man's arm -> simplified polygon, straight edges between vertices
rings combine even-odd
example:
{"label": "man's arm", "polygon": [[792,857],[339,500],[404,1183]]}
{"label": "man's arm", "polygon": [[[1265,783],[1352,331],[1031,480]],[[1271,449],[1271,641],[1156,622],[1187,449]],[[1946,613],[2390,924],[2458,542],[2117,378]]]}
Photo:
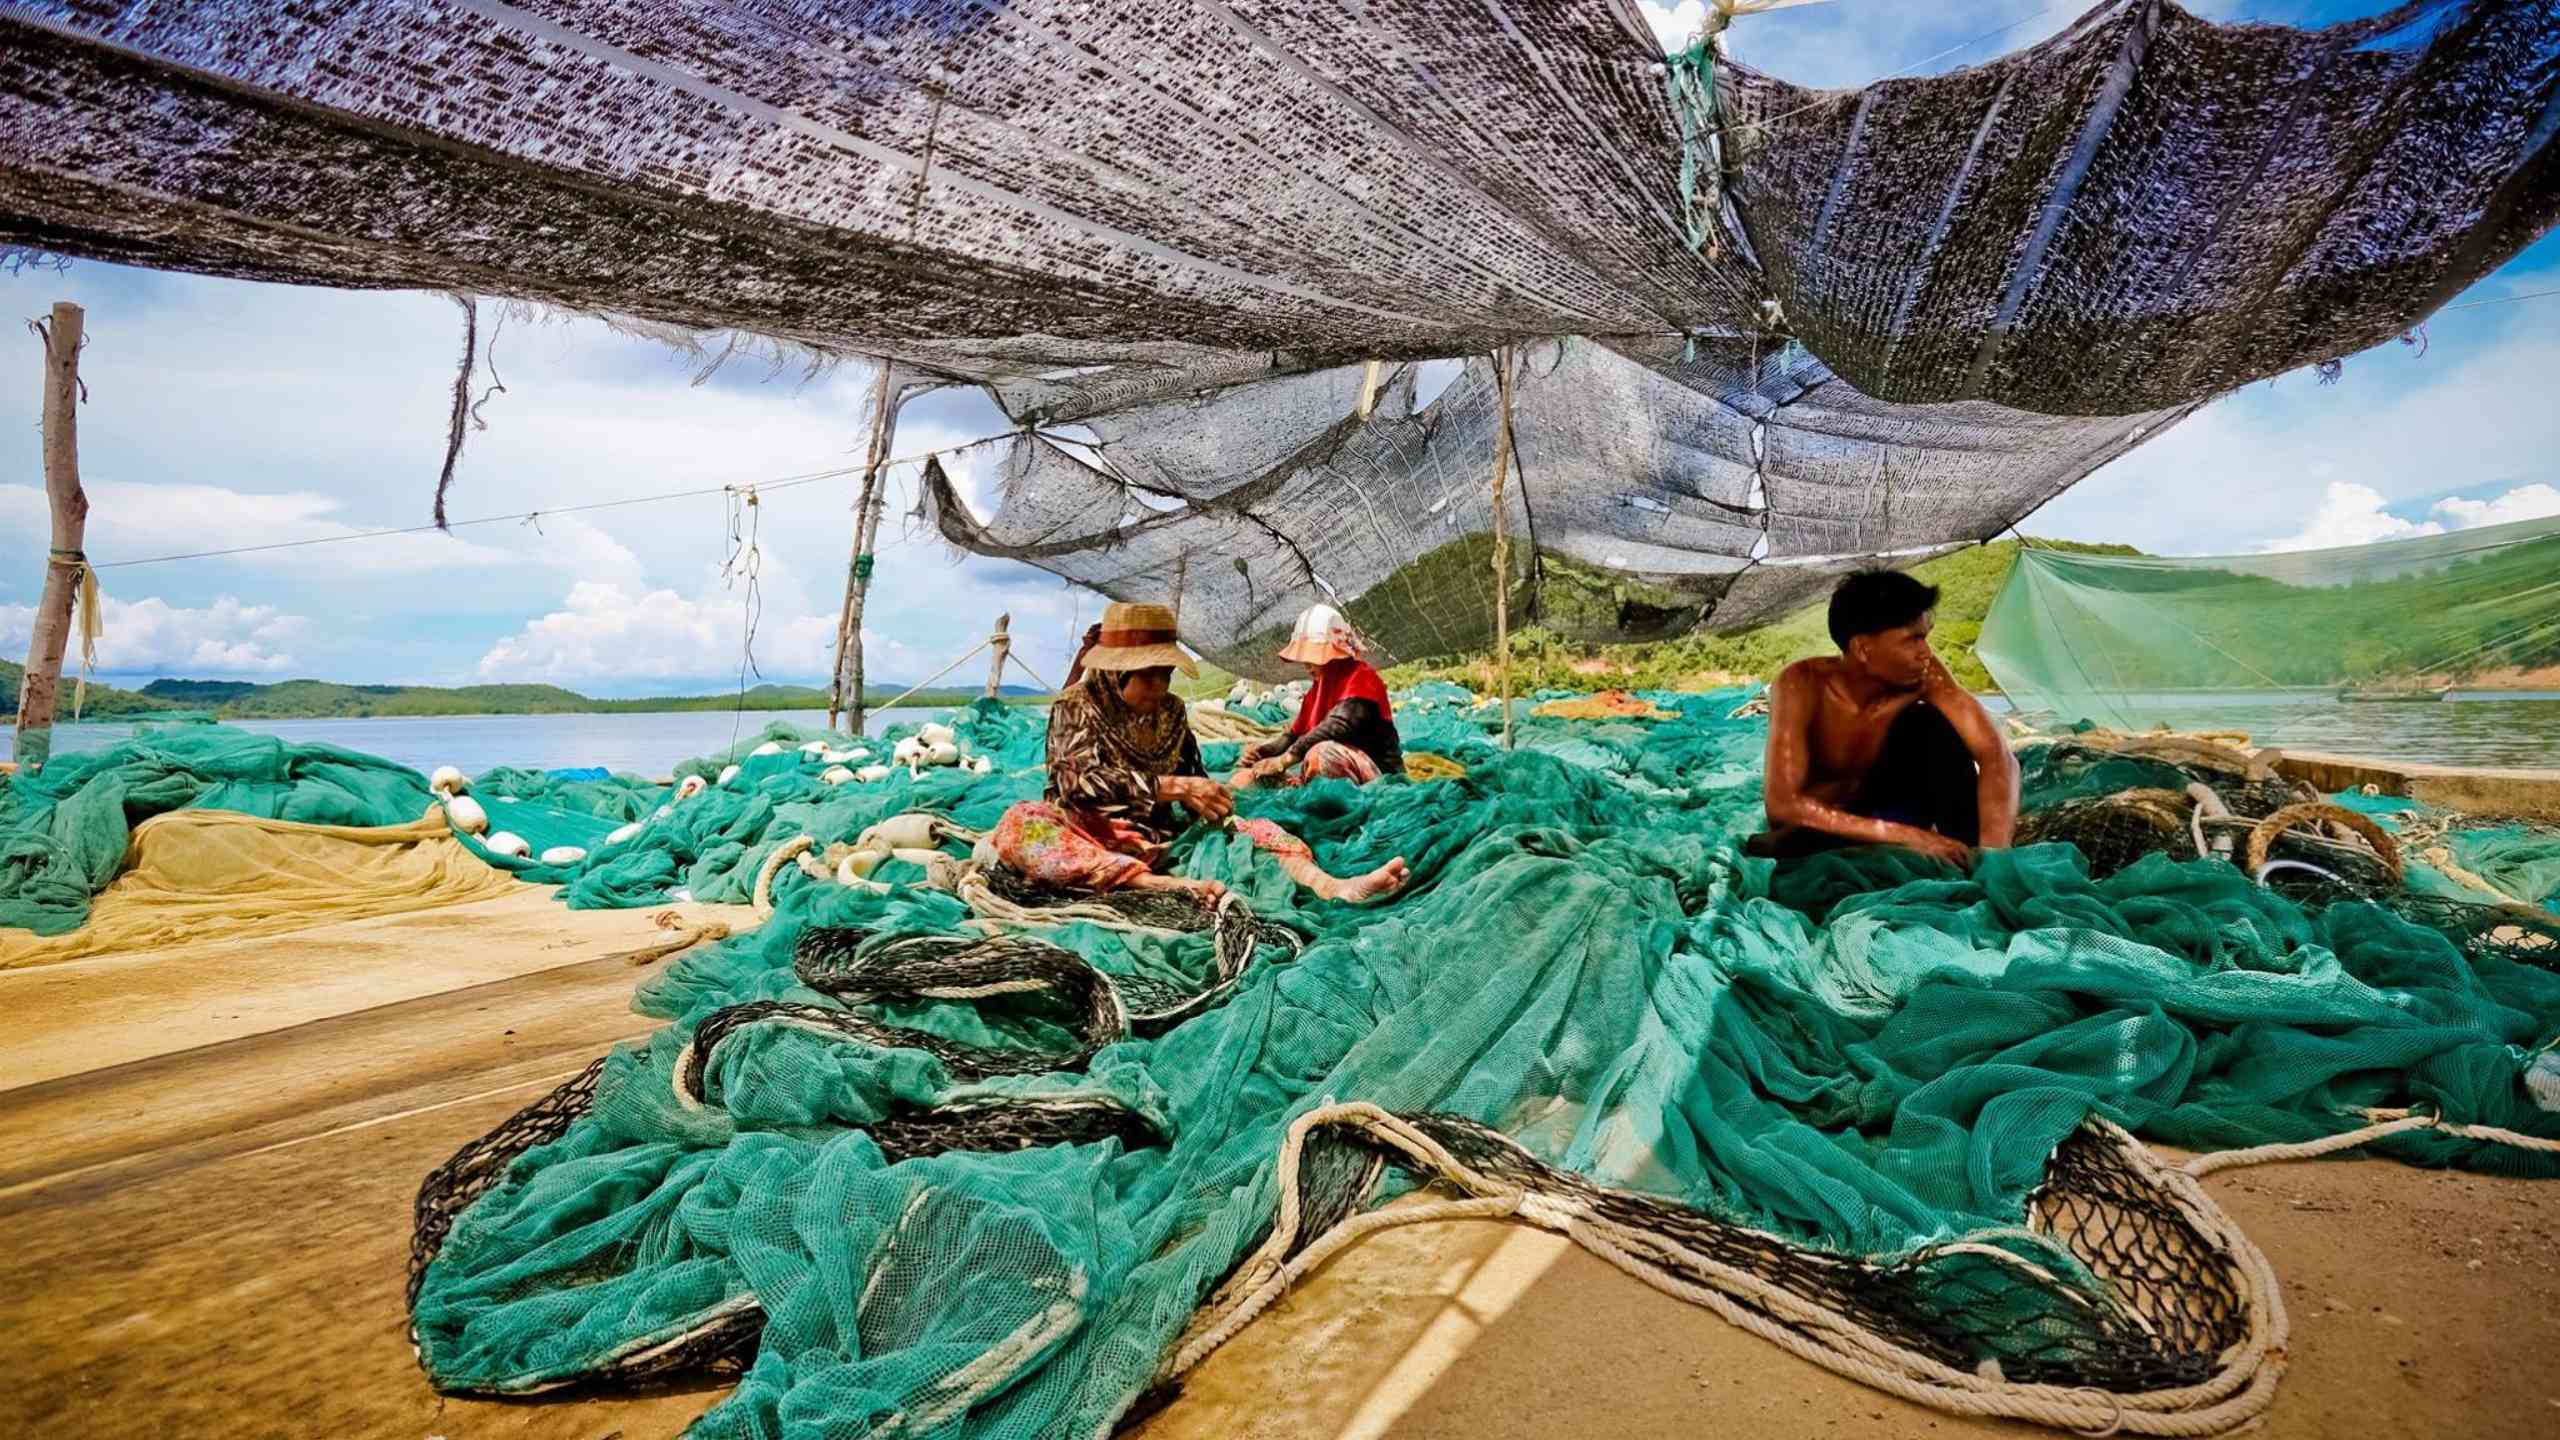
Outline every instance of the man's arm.
{"label": "man's arm", "polygon": [[1980,846],[1988,850],[2012,846],[2020,801],[2020,771],[2014,752],[1986,708],[1958,683],[1934,655],[1923,688],[1929,703],[1945,716],[1965,743],[1978,768],[1977,810]]}
{"label": "man's arm", "polygon": [[1920,828],[1860,815],[1828,803],[1806,792],[1811,762],[1811,737],[1819,703],[1818,678],[1799,664],[1783,671],[1772,688],[1771,726],[1765,757],[1765,805],[1772,824],[1782,827],[1804,827],[1862,843],[1900,845],[1949,860],[1962,851],[1961,844]]}

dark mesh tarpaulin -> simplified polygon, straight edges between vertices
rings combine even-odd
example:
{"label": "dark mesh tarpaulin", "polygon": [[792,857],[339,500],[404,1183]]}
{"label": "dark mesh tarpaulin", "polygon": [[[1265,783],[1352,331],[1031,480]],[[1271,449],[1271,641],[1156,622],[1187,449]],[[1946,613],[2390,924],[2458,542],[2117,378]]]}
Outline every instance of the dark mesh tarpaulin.
{"label": "dark mesh tarpaulin", "polygon": [[[2184,411],[2111,418],[2036,416],[1982,403],[1888,405],[1857,394],[1801,348],[1640,336],[1544,341],[1513,350],[1515,463],[1504,492],[1514,618],[1587,639],[1654,636],[1763,622],[1813,598],[1843,569],[1876,556],[1913,560],[2002,528]],[[1387,660],[1443,655],[1484,644],[1494,623],[1492,464],[1502,413],[1493,363],[1477,358],[1417,405],[1429,365],[1384,366],[1367,417],[1358,414],[1368,366],[1337,367],[1125,406],[1082,422],[1096,446],[1063,445],[1035,435],[1012,442],[983,522],[946,484],[927,487],[943,534],[962,549],[1023,560],[1111,594],[1177,598],[1187,640],[1240,673],[1278,674],[1271,653],[1298,607],[1321,600],[1343,605]]]}
{"label": "dark mesh tarpaulin", "polygon": [[265,279],[458,290],[902,360],[924,378],[985,383],[1026,428],[1085,427],[1020,441],[986,522],[943,504],[944,534],[1123,596],[1179,594],[1194,643],[1239,666],[1307,600],[1347,602],[1393,655],[1444,653],[1482,640],[1494,591],[1491,466],[1502,411],[1487,359],[1434,395],[1417,366],[1508,348],[1520,466],[1505,495],[1516,614],[1574,635],[1623,638],[1752,623],[1812,596],[1839,569],[1992,536],[2100,464],[2235,386],[2399,335],[2549,228],[2560,206],[2560,0],[2423,0],[2321,31],[2205,23],[2164,0],[2109,0],[2042,45],[1946,75],[1811,92],[1696,50],[1667,59],[1630,0],[871,0],[302,0],[0,0],[0,244]]}
{"label": "dark mesh tarpaulin", "polygon": [[2554,218],[2556,0],[2428,0],[2323,32],[2207,24],[2160,0],[2112,0],[2045,45],[1948,75],[1816,93],[1716,64],[1728,211],[1691,250],[1681,122],[1653,35],[1629,0],[1032,0],[1001,6],[960,1],[345,0],[277,5],[228,0],[9,0],[0,14],[0,240],[147,264],[332,284],[468,289],[873,353],[910,341],[966,372],[1036,357],[1016,340],[1174,342],[1347,360],[1466,354],[1527,337],[1785,327],[1859,390],[1883,400],[1985,399],[2033,411],[2113,415],[2167,407],[2389,338],[2519,248]]}

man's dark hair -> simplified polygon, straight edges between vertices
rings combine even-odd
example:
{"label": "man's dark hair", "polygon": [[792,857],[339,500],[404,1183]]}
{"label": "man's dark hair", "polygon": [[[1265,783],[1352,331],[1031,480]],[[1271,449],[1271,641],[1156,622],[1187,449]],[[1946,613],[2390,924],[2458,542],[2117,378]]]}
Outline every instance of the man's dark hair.
{"label": "man's dark hair", "polygon": [[1940,591],[1900,571],[1880,569],[1854,572],[1843,578],[1833,591],[1828,608],[1828,630],[1835,644],[1844,652],[1852,638],[1909,625],[1936,606]]}

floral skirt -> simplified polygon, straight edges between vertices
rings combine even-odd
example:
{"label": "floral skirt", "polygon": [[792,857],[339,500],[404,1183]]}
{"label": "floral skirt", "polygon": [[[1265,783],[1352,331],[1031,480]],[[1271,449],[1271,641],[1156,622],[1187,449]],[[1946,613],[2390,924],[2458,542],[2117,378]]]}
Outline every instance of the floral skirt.
{"label": "floral skirt", "polygon": [[1337,778],[1364,785],[1379,778],[1381,772],[1375,761],[1365,752],[1340,742],[1327,741],[1311,746],[1298,765],[1270,783],[1283,787],[1301,785],[1319,778]]}
{"label": "floral skirt", "polygon": [[[1013,805],[1000,820],[991,839],[999,860],[1007,867],[1046,889],[1099,892],[1128,888],[1149,875],[1165,849],[1135,827],[1122,822],[1087,819],[1081,824],[1055,803],[1034,800]],[[1308,846],[1271,821],[1238,817],[1233,824],[1262,850],[1276,854],[1307,854]]]}

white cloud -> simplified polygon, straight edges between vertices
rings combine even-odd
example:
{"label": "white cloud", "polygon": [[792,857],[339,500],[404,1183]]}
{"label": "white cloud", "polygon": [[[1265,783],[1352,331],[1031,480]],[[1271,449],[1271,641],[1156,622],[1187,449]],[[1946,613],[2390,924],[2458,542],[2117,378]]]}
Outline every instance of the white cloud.
{"label": "white cloud", "polygon": [[[278,648],[306,632],[308,621],[270,606],[246,604],[227,596],[204,608],[173,607],[155,596],[127,602],[109,593],[103,597],[104,632],[97,647],[99,675],[182,674],[198,676],[277,675],[295,666],[294,656]],[[35,607],[28,605],[0,606],[0,650],[23,655],[31,635]],[[80,661],[76,619],[65,662],[66,671],[77,671]]]}
{"label": "white cloud", "polygon": [[2514,488],[2492,499],[2480,501],[2451,496],[2432,507],[2433,513],[2445,516],[2455,528],[2466,529],[2560,515],[2560,490],[2547,483],[2536,482]]}
{"label": "white cloud", "polygon": [[2443,533],[2445,527],[2440,522],[2413,522],[2385,513],[2386,498],[2371,487],[2356,482],[2332,481],[2304,528],[2296,534],[2263,543],[2258,549],[2267,552],[2336,548]]}
{"label": "white cloud", "polygon": [[1676,4],[1662,4],[1655,0],[1641,0],[1640,7],[1666,52],[1684,49],[1704,24],[1706,7],[1702,0],[1681,0]]}
{"label": "white cloud", "polygon": [[2333,548],[2441,534],[2457,530],[2560,515],[2560,490],[2541,482],[2518,486],[2489,499],[2450,497],[2437,501],[2427,512],[2436,518],[2416,522],[2388,513],[2386,497],[2368,485],[2334,480],[2307,524],[2300,533],[2260,545],[2263,553]]}

